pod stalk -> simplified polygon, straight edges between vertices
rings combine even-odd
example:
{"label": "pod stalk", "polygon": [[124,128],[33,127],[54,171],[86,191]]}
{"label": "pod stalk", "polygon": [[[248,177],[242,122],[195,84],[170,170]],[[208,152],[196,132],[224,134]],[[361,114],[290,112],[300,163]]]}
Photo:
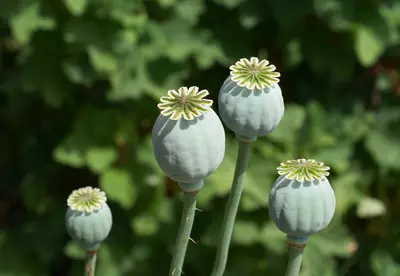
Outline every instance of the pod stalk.
{"label": "pod stalk", "polygon": [[243,189],[247,169],[251,151],[251,143],[245,142],[239,142],[238,154],[235,171],[233,182],[231,190],[227,204],[223,221],[222,231],[217,250],[217,254],[213,269],[211,276],[222,276],[225,270],[227,262],[229,249],[234,226],[235,221]]}
{"label": "pod stalk", "polygon": [[197,192],[184,192],[183,199],[183,208],[181,220],[174,251],[174,253],[170,268],[169,275],[172,276],[180,276],[182,273],[182,269],[188,244],[190,238],[190,234],[192,229],[196,208],[197,196]]}
{"label": "pod stalk", "polygon": [[300,271],[305,244],[304,246],[295,246],[291,243],[289,246],[289,259],[285,276],[298,276]]}
{"label": "pod stalk", "polygon": [[95,274],[95,270],[97,255],[97,251],[91,251],[87,250],[86,253],[85,270],[85,276],[94,276]]}

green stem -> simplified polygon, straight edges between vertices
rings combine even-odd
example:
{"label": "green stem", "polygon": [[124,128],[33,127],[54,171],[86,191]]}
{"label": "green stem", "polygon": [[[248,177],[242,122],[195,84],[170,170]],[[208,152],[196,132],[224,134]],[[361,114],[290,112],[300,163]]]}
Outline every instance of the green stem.
{"label": "green stem", "polygon": [[302,248],[291,246],[289,246],[289,260],[285,276],[298,276],[299,274],[300,268],[301,266],[304,249],[304,247]]}
{"label": "green stem", "polygon": [[95,274],[96,256],[97,252],[95,251],[86,251],[85,271],[85,276],[94,276]]}
{"label": "green stem", "polygon": [[194,220],[195,212],[196,209],[197,193],[189,193],[185,192],[183,199],[183,208],[180,226],[176,242],[175,247],[173,258],[171,263],[169,275],[172,276],[179,276],[181,275],[187,247]]}
{"label": "green stem", "polygon": [[230,243],[234,226],[243,188],[247,168],[251,150],[251,143],[246,143],[240,142],[239,145],[238,154],[233,182],[230,193],[225,212],[221,234],[217,250],[216,258],[211,276],[222,276],[225,270],[227,262]]}

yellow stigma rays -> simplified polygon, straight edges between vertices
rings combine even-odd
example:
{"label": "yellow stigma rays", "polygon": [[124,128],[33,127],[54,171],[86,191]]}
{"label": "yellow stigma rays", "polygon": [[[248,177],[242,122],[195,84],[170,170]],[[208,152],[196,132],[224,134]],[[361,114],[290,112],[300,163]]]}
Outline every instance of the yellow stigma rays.
{"label": "yellow stigma rays", "polygon": [[105,204],[107,199],[105,193],[100,190],[101,189],[89,187],[84,187],[73,191],[71,195],[68,197],[67,204],[71,210],[90,213],[95,211],[101,209],[104,204]]}
{"label": "yellow stigma rays", "polygon": [[243,58],[238,61],[233,65],[229,67],[230,71],[231,79],[235,82],[240,86],[252,90],[256,88],[261,90],[268,87],[271,87],[279,82],[280,73],[276,72],[275,73],[276,67],[270,63],[266,59],[259,61],[258,57],[253,57],[249,59]]}
{"label": "yellow stigma rays", "polygon": [[173,120],[178,120],[182,117],[186,120],[192,120],[197,117],[198,117],[207,112],[211,105],[212,105],[213,101],[205,98],[209,93],[208,91],[204,89],[199,91],[199,87],[193,86],[188,88],[184,87],[179,88],[178,91],[174,90],[168,90],[168,96],[161,97],[160,102],[157,106],[161,110],[161,114],[165,116],[169,116]]}
{"label": "yellow stigma rays", "polygon": [[295,179],[298,181],[303,182],[304,180],[309,181],[319,180],[329,175],[329,167],[322,162],[318,162],[312,159],[306,159],[302,158],[302,159],[293,160],[289,160],[281,163],[277,170],[279,175],[284,175],[286,179],[290,179],[291,180]]}

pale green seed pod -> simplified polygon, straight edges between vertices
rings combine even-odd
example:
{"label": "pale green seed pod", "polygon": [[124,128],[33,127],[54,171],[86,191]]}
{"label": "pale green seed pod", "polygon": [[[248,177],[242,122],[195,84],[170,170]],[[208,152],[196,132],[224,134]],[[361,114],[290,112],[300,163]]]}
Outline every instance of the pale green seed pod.
{"label": "pale green seed pod", "polygon": [[161,169],[172,179],[178,182],[183,190],[189,192],[194,192],[199,190],[203,184],[203,179],[213,173],[219,166],[223,159],[225,151],[225,134],[223,126],[217,114],[211,109],[212,101],[203,98],[208,95],[208,90],[203,90],[199,91],[198,87],[182,87],[176,91],[171,89],[168,93],[168,97],[161,97],[161,103],[157,106],[161,109],[161,113],[157,119],[152,131],[152,139],[154,155]]}
{"label": "pale green seed pod", "polygon": [[314,160],[298,159],[296,160],[291,160],[281,163],[277,170],[280,175],[273,185],[269,199],[269,213],[271,218],[279,229],[290,237],[298,237],[306,242],[309,236],[317,233],[328,226],[334,216],[336,201],[334,192],[327,178],[329,167],[320,162]]}
{"label": "pale green seed pod", "polygon": [[112,225],[112,215],[110,209],[107,204],[105,193],[96,188],[89,187],[85,187],[72,192],[67,201],[68,207],[65,218],[67,230],[72,239],[76,242],[83,248],[90,251],[94,251],[98,249],[101,243],[106,239],[110,232]]}
{"label": "pale green seed pod", "polygon": [[230,75],[225,81],[219,92],[219,113],[221,118],[225,125],[235,133],[239,140],[246,141],[255,141],[257,137],[264,136],[270,133],[277,127],[283,116],[284,112],[284,103],[281,90],[278,84],[280,73],[274,72],[276,68],[266,60],[259,61],[257,57],[252,57],[250,60],[243,58],[234,65],[230,66]]}

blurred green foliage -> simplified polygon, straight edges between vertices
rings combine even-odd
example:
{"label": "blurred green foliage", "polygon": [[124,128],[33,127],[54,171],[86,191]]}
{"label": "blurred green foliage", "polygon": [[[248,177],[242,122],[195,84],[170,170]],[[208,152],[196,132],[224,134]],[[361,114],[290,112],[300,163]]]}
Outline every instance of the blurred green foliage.
{"label": "blurred green foliage", "polygon": [[[269,59],[282,74],[281,85],[286,103],[286,113],[279,127],[268,137],[260,138],[254,145],[241,206],[235,229],[226,276],[283,275],[287,260],[285,237],[269,220],[267,206],[269,190],[276,176],[276,166],[283,160],[301,157],[314,158],[325,162],[332,167],[331,182],[337,197],[336,215],[329,228],[312,238],[305,252],[302,276],[331,276],[358,275],[391,276],[400,275],[400,73],[400,1],[396,0],[268,0],[62,0],[3,0],[0,4],[0,167],[0,276],[82,275],[84,253],[69,239],[64,226],[65,200],[72,190],[86,185],[99,186],[107,192],[114,217],[114,225],[109,238],[99,252],[97,276],[142,275],[163,275],[167,273],[180,216],[181,205],[175,184],[163,175],[153,157],[150,138],[152,125],[158,115],[157,100],[170,89],[194,85],[209,89],[212,98],[216,101],[219,88],[228,74],[228,66],[240,58],[255,56]],[[194,227],[184,270],[186,275],[210,275],[227,195],[233,175],[237,145],[228,129],[227,155],[217,172],[208,178],[199,200],[199,208]]]}

